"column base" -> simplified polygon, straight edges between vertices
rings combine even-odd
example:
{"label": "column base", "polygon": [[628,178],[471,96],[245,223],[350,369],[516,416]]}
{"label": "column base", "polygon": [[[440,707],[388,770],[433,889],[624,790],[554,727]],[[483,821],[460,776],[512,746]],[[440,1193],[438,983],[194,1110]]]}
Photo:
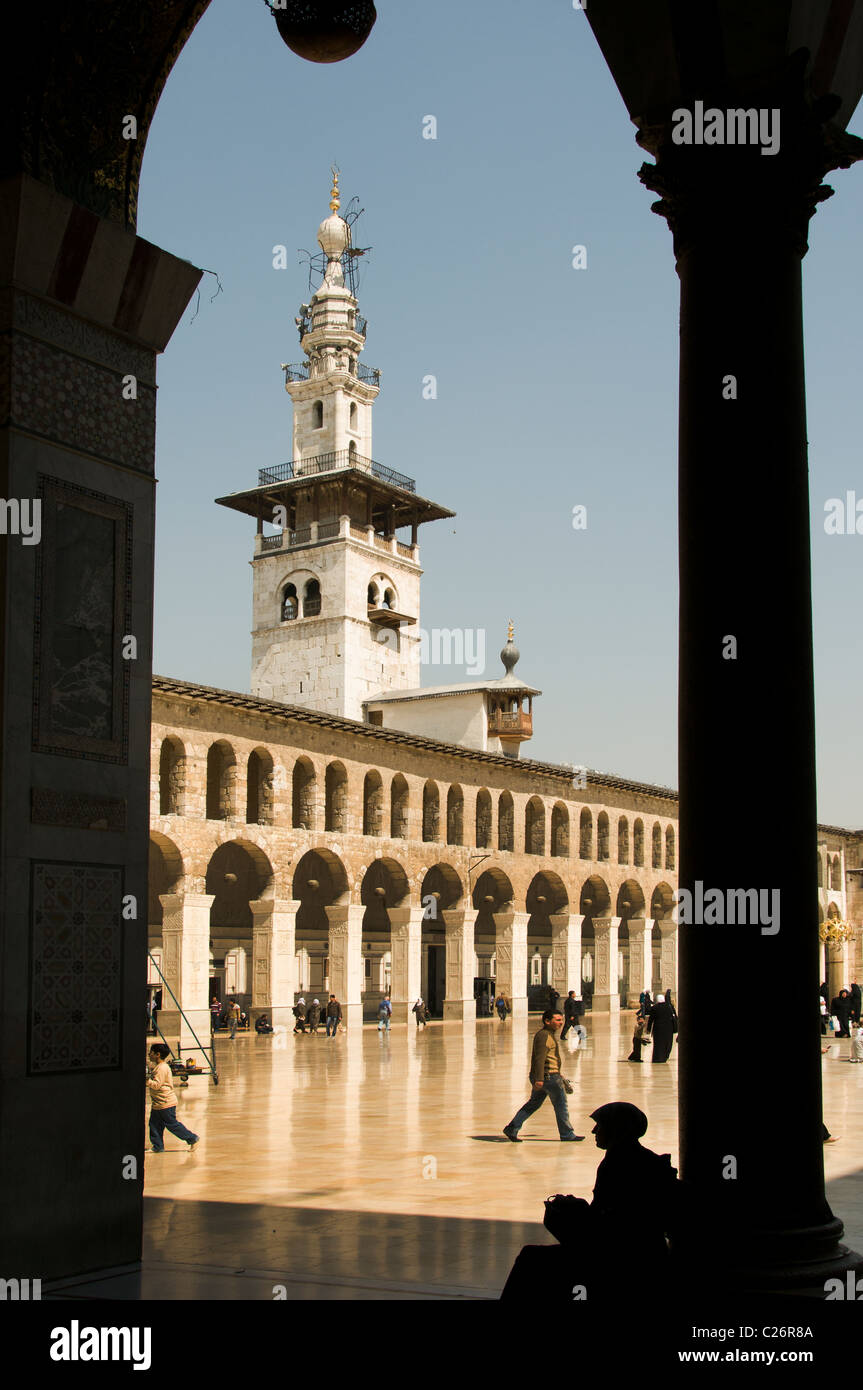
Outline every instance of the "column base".
{"label": "column base", "polygon": [[476,1020],[476,1002],[473,998],[463,1000],[445,1000],[443,1006],[443,1016],[444,1022],[467,1022]]}
{"label": "column base", "polygon": [[363,1015],[363,1003],[349,1004],[342,1003],[342,1021],[339,1029],[345,1026],[358,1031],[362,1028],[364,1020]]}
{"label": "column base", "polygon": [[620,1013],[620,996],[616,994],[594,994],[591,1003],[591,1010],[595,1013]]}
{"label": "column base", "polygon": [[192,1028],[201,1045],[205,1047],[210,1046],[211,1020],[210,1010],[190,1010],[185,1016],[180,1018],[179,1037],[179,1048],[183,1060],[188,1056],[199,1062],[202,1056],[198,1042],[192,1032]]}

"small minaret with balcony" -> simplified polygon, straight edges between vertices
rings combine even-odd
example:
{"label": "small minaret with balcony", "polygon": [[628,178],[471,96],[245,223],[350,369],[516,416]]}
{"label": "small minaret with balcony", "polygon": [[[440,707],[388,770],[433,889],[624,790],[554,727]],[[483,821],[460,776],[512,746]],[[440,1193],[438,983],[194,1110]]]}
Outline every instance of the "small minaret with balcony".
{"label": "small minaret with balcony", "polygon": [[329,215],[319,227],[317,239],[325,262],[322,282],[296,319],[305,361],[298,365],[282,364],[294,409],[291,462],[259,470],[258,487],[216,500],[257,520],[253,570],[252,694],[361,720],[364,701],[381,692],[419,685],[420,603],[419,525],[454,514],[417,494],[415,481],[372,460],[372,408],[380,389],[380,373],[359,362],[367,331],[353,289],[352,226],[339,215],[338,176],[335,171]]}

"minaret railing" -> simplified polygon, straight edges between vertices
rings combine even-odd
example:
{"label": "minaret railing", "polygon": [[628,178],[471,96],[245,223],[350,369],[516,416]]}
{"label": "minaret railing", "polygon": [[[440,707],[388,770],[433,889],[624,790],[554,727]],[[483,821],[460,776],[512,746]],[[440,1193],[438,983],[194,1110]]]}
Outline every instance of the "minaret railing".
{"label": "minaret railing", "polygon": [[273,467],[259,470],[259,486],[288,481],[317,474],[351,468],[357,468],[381,480],[411,492],[416,492],[416,484],[414,480],[382,465],[371,459],[347,450],[337,450],[303,459],[296,460]]}

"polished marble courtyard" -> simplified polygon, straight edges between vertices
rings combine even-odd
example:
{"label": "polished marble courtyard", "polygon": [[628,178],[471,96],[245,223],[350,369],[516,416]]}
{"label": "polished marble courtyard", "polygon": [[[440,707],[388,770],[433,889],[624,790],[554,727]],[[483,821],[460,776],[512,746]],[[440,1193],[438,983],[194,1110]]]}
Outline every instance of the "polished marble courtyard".
{"label": "polished marble courtyard", "polygon": [[[599,1155],[591,1136],[590,1111],[608,1100],[629,1100],[650,1117],[644,1144],[677,1160],[675,1055],[666,1065],[628,1064],[632,1013],[588,1018],[589,1042],[576,1050],[563,1043],[564,1070],[575,1083],[569,1111],[581,1144],[560,1144],[549,1102],[524,1126],[522,1145],[509,1144],[500,1131],[526,1098],[530,1042],[540,1020],[434,1024],[418,1032],[414,1024],[393,1027],[388,1035],[368,1026],[337,1037],[283,1034],[217,1039],[218,1085],[198,1077],[179,1093],[178,1116],[202,1138],[195,1153],[167,1133],[165,1154],[146,1154],[144,1270],[67,1286],[61,1297],[273,1299],[274,1291],[290,1299],[486,1299],[497,1296],[521,1244],[550,1239],[540,1225],[543,1198],[558,1191],[590,1196]],[[847,1062],[849,1043],[841,1040],[823,1059],[825,1120],[840,1142],[824,1147],[829,1201],[845,1224],[848,1244],[863,1251],[863,1066]],[[770,1071],[782,1064],[781,1048],[754,1037],[740,1039],[769,1094]],[[789,1128],[789,1162],[793,1162],[793,1122]]]}

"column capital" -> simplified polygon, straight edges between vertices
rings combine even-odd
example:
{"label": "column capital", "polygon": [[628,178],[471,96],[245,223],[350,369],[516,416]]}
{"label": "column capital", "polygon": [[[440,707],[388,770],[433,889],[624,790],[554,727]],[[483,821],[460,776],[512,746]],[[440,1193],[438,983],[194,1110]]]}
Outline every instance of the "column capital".
{"label": "column capital", "polygon": [[[828,96],[812,103],[804,95],[805,49],[787,59],[784,70],[772,85],[744,92],[725,91],[669,113],[667,120],[640,126],[636,142],[655,156],[656,164],[643,164],[637,176],[646,187],[660,195],[652,210],[666,219],[673,234],[675,254],[679,258],[700,240],[724,241],[738,223],[747,242],[768,228],[771,241],[778,236],[802,256],[807,251],[808,223],[820,204],[835,192],[821,181],[832,169],[847,168],[863,157],[863,141],[830,122],[841,99]],[[747,118],[751,112],[756,130]]]}

